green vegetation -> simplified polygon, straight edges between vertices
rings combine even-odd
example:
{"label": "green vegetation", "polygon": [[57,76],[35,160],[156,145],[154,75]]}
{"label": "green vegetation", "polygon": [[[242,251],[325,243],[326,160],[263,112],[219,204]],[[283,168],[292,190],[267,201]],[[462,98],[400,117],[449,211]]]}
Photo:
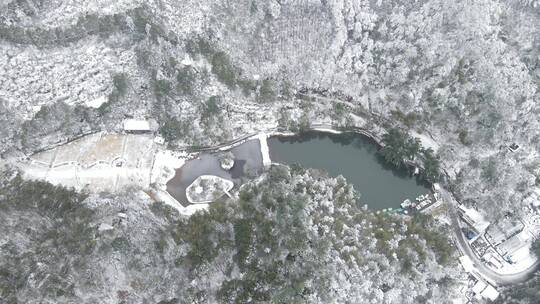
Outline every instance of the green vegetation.
{"label": "green vegetation", "polygon": [[226,53],[222,52],[218,52],[213,55],[211,60],[212,68],[212,73],[214,73],[220,82],[226,85],[230,88],[234,88],[236,85],[236,72],[234,67],[231,62],[229,57]]}
{"label": "green vegetation", "polygon": [[212,209],[207,213],[197,213],[189,218],[187,222],[180,225],[179,233],[175,235],[179,238],[176,242],[184,242],[190,244],[190,249],[186,256],[186,260],[182,263],[187,263],[187,266],[192,269],[195,269],[199,267],[203,264],[212,261],[218,254],[218,248],[213,239],[214,235],[219,232],[215,231],[214,221],[223,215],[218,214],[218,207]]}
{"label": "green vegetation", "polygon": [[150,39],[157,44],[159,36],[160,37],[174,43],[174,37],[170,37],[162,26],[156,22],[154,18],[148,13],[149,11],[148,7],[142,6],[129,11],[129,15],[138,34],[143,35],[149,35]]}
{"label": "green vegetation", "polygon": [[535,276],[526,282],[518,285],[513,285],[504,289],[501,295],[494,303],[499,304],[536,304],[540,298],[540,277],[537,272]]}
{"label": "green vegetation", "polygon": [[[73,292],[70,282],[66,280],[64,274],[75,269],[80,269],[85,266],[87,257],[93,253],[96,247],[95,228],[91,224],[94,212],[82,203],[86,196],[64,188],[55,186],[44,182],[24,181],[17,175],[14,179],[0,186],[0,221],[5,224],[1,227],[24,229],[21,233],[25,234],[30,242],[16,244],[12,240],[17,240],[18,232],[8,233],[7,242],[0,247],[0,298],[7,303],[17,303],[17,290],[27,282],[28,268],[37,275],[41,282],[39,288],[43,294],[55,298],[69,294]],[[39,273],[48,268],[48,276],[43,276]],[[68,256],[70,263],[65,263]],[[55,265],[65,265],[62,267],[55,267]],[[40,271],[35,273],[39,266]]]}
{"label": "green vegetation", "polygon": [[128,82],[127,75],[124,73],[118,73],[120,74],[115,74],[113,77],[113,83],[114,89],[120,96],[124,96],[127,92]]}
{"label": "green vegetation", "polygon": [[407,230],[406,234],[408,237],[412,237],[416,235],[421,239],[425,240],[429,248],[436,254],[438,263],[444,265],[448,263],[455,250],[448,241],[447,232],[433,226],[433,219],[430,215],[420,214],[416,214],[407,224]]}
{"label": "green vegetation", "polygon": [[433,225],[433,219],[430,215],[418,214],[404,223],[406,227],[403,239],[399,241],[397,248],[391,248],[388,242],[394,238],[395,231],[392,228],[395,223],[395,219],[392,216],[385,213],[381,213],[371,217],[374,224],[374,235],[377,240],[377,246],[378,250],[389,258],[395,254],[402,265],[402,272],[409,272],[420,263],[425,263],[427,256],[426,249],[422,243],[425,239],[428,248],[434,252],[437,258],[438,263],[444,265],[448,263],[455,250],[450,244],[446,235],[440,228]]}
{"label": "green vegetation", "polygon": [[190,95],[194,94],[195,84],[194,78],[196,77],[195,71],[190,67],[185,67],[183,68],[178,70],[178,73],[176,77],[177,81],[177,91],[183,94]]}
{"label": "green vegetation", "polygon": [[536,239],[531,245],[531,252],[533,252],[539,260],[540,258],[540,239]]}
{"label": "green vegetation", "polygon": [[470,145],[472,143],[468,136],[468,131],[464,129],[463,129],[459,131],[458,136],[459,139],[462,144],[466,146]]}
{"label": "green vegetation", "polygon": [[252,224],[253,224],[250,220],[246,219],[239,219],[234,224],[234,233],[235,245],[237,249],[236,261],[240,267],[241,270],[243,270],[247,264],[247,260],[249,253],[250,246],[252,242],[251,230],[253,229]]}
{"label": "green vegetation", "polygon": [[429,148],[430,149],[424,150],[423,149],[424,161],[424,169],[422,172],[422,174],[425,180],[431,183],[434,183],[439,181],[440,175],[440,162],[438,158],[434,155],[433,150]]}
{"label": "green vegetation", "polygon": [[166,142],[170,143],[176,141],[177,139],[184,138],[185,134],[186,134],[190,127],[188,122],[180,120],[175,117],[167,117],[162,120],[158,131],[159,131],[160,135],[164,138]]}
{"label": "green vegetation", "polygon": [[481,173],[481,177],[487,181],[492,184],[495,184],[498,180],[498,175],[497,171],[496,160],[494,157],[490,157],[487,161],[482,162]]}
{"label": "green vegetation", "polygon": [[[246,183],[235,199],[213,203],[207,211],[196,213],[189,218],[174,216],[169,207],[161,203],[152,204],[145,219],[150,220],[158,218],[162,225],[152,224],[141,229],[157,232],[147,239],[147,246],[137,248],[143,238],[134,236],[116,224],[114,230],[100,233],[97,227],[104,220],[81,203],[86,197],[72,191],[45,183],[27,182],[18,177],[0,189],[0,220],[15,219],[22,221],[34,218],[26,233],[31,239],[31,248],[20,249],[11,242],[3,244],[0,251],[0,296],[10,302],[15,299],[17,287],[25,282],[27,274],[40,263],[54,267],[44,270],[42,293],[54,300],[58,297],[75,298],[74,292],[87,282],[74,286],[64,277],[103,265],[99,261],[115,256],[124,257],[126,269],[133,273],[147,271],[153,275],[162,274],[161,266],[173,275],[181,274],[179,291],[163,299],[170,299],[179,294],[190,301],[229,303],[264,302],[295,303],[311,302],[315,298],[325,302],[331,301],[332,283],[343,281],[354,288],[374,276],[399,276],[400,269],[406,281],[412,275],[426,275],[425,266],[434,264],[428,258],[433,252],[440,263],[445,263],[452,252],[444,235],[429,217],[416,217],[409,220],[383,213],[377,214],[359,207],[358,196],[343,178],[331,179],[324,173],[299,167],[274,166],[258,183]],[[148,286],[148,282],[136,277],[130,284],[134,293]],[[358,269],[373,269],[377,272],[360,272],[350,277],[336,277],[335,273],[349,273]],[[132,292],[122,287],[117,293],[126,301],[130,301]],[[373,288],[389,290],[390,286],[375,283]],[[188,284],[195,280],[203,284]]]}
{"label": "green vegetation", "polygon": [[[244,95],[248,96],[252,93],[257,93],[256,97],[259,102],[268,102],[273,100],[277,95],[276,85],[273,81],[268,79],[264,80],[259,85],[257,81],[249,78],[242,78],[240,69],[235,66],[231,60],[230,56],[226,53],[217,49],[206,39],[189,40],[186,44],[186,48],[188,52],[192,56],[202,55],[211,63],[211,71],[221,83],[225,84],[229,89],[234,90],[237,86],[241,88]],[[188,77],[185,71],[179,71],[178,82],[185,83]],[[187,88],[187,85],[182,86]]]}
{"label": "green vegetation", "polygon": [[393,118],[402,122],[408,127],[411,128],[416,122],[420,120],[421,116],[418,114],[414,112],[410,112],[406,114],[404,114],[401,110],[397,109],[390,112]]}
{"label": "green vegetation", "polygon": [[[309,131],[310,127],[310,122],[308,117],[306,113],[303,113],[299,120],[297,121],[291,119],[288,113],[282,111],[280,116],[279,121],[280,126],[286,127],[289,131],[296,133],[303,133]],[[286,124],[284,125],[281,124]]]}
{"label": "green vegetation", "polygon": [[245,96],[251,96],[249,95],[253,92],[256,92],[257,86],[257,82],[254,80],[246,78],[241,78],[243,79],[238,79],[237,83],[242,90],[242,92],[244,95]]}
{"label": "green vegetation", "polygon": [[208,40],[200,38],[196,38],[198,39],[192,39],[187,41],[186,44],[186,49],[188,53],[192,56],[199,54],[204,55],[202,56],[208,57],[215,53],[215,49],[214,48]]}
{"label": "green vegetation", "polygon": [[380,150],[381,154],[387,162],[397,167],[402,167],[404,164],[404,160],[413,160],[417,156],[420,151],[421,147],[419,140],[410,138],[406,133],[394,128],[395,129],[390,129],[387,133],[383,135],[382,142],[384,146]]}
{"label": "green vegetation", "polygon": [[337,102],[333,104],[333,115],[332,115],[334,119],[338,119],[346,114],[347,107],[342,103]]}
{"label": "green vegetation", "polygon": [[173,88],[172,84],[169,80],[165,79],[161,79],[157,80],[154,80],[152,83],[153,92],[156,97],[158,100],[162,99],[170,94]]}
{"label": "green vegetation", "polygon": [[175,215],[177,215],[177,211],[170,206],[162,202],[157,202],[153,203],[149,206],[151,211],[154,215],[155,216],[159,218],[164,218],[168,220],[169,222],[173,222],[175,218]]}
{"label": "green vegetation", "polygon": [[57,102],[52,104],[42,106],[31,120],[27,120],[23,123],[19,132],[19,137],[24,148],[33,151],[38,150],[40,147],[52,144],[43,139],[53,140],[55,144],[59,137],[51,136],[56,133],[69,138],[73,138],[96,128],[100,120],[97,111],[94,109],[83,106],[71,106],[63,102]]}
{"label": "green vegetation", "polygon": [[130,246],[129,241],[127,238],[123,237],[117,237],[112,241],[111,245],[114,250],[123,252],[127,251]]}
{"label": "green vegetation", "polygon": [[479,167],[480,165],[480,161],[476,158],[473,157],[469,162],[469,166],[470,166],[475,169]]}
{"label": "green vegetation", "polygon": [[206,101],[203,105],[201,111],[201,119],[206,120],[212,117],[219,115],[221,111],[220,109],[221,103],[221,98],[218,96],[211,96],[211,97],[206,100]]}
{"label": "green vegetation", "polygon": [[[235,303],[276,301],[280,303],[293,303],[300,302],[315,291],[310,286],[329,286],[328,265],[339,259],[361,266],[371,262],[383,252],[385,259],[399,259],[403,273],[411,273],[427,261],[429,251],[434,252],[438,262],[446,264],[453,251],[444,233],[435,225],[430,217],[420,215],[407,221],[384,213],[376,214],[361,209],[349,187],[342,178],[332,185],[324,185],[322,177],[311,171],[298,167],[291,169],[281,166],[271,168],[267,178],[261,183],[244,185],[237,201],[214,203],[207,212],[199,213],[179,222],[172,232],[176,244],[183,247],[188,246],[185,256],[177,260],[176,267],[188,267],[191,277],[217,266],[226,277],[217,291],[218,302]],[[332,191],[333,214],[328,213],[325,206],[312,198]],[[398,244],[397,248],[393,246],[398,226],[404,226],[404,238]],[[372,254],[365,245],[371,241],[371,232],[378,245]],[[350,235],[360,234],[366,241],[350,239]],[[355,225],[368,221],[365,228],[356,230]],[[237,268],[241,275],[232,270]]]}
{"label": "green vegetation", "polygon": [[432,149],[423,149],[418,139],[412,138],[406,133],[394,128],[388,131],[388,133],[384,134],[382,140],[383,146],[379,151],[385,161],[399,168],[405,166],[405,161],[412,161],[419,159],[423,161],[424,170],[421,171],[421,175],[423,179],[431,183],[439,181],[440,175],[440,162],[438,158],[434,153]]}
{"label": "green vegetation", "polygon": [[142,47],[137,47],[136,49],[135,47],[136,57],[136,61],[138,66],[144,69],[148,69],[151,68],[152,61],[151,60],[151,55],[152,55],[151,51],[146,49]]}
{"label": "green vegetation", "polygon": [[98,109],[99,115],[104,115],[110,111],[111,106],[119,101],[123,97],[126,95],[128,87],[128,80],[127,75],[123,73],[113,74],[113,88],[111,93],[109,94],[107,102],[103,103]]}
{"label": "green vegetation", "polygon": [[258,101],[264,103],[272,101],[276,98],[276,92],[275,85],[272,80],[266,79],[262,81],[259,91],[258,100]]}

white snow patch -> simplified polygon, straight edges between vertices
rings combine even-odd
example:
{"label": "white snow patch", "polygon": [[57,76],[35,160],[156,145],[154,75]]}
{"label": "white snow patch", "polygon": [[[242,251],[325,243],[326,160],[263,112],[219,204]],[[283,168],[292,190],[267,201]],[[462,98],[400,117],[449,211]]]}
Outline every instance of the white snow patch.
{"label": "white snow patch", "polygon": [[168,181],[175,176],[175,170],[183,166],[189,155],[185,152],[178,152],[167,150],[160,150],[155,154],[154,164],[152,168],[151,179],[151,183],[153,183],[165,185],[167,181]]}
{"label": "white snow patch", "polygon": [[85,104],[87,107],[94,108],[98,108],[107,101],[107,97],[105,96],[101,96],[97,98],[94,98],[96,99],[86,101]]}
{"label": "white snow patch", "polygon": [[127,131],[150,131],[151,129],[150,124],[148,121],[144,120],[130,119],[125,119],[123,123],[123,129]]}
{"label": "white snow patch", "polygon": [[193,60],[191,59],[189,55],[186,55],[184,59],[181,62],[182,65],[187,66],[191,66],[193,64]]}
{"label": "white snow patch", "polygon": [[[218,193],[221,191],[227,193],[234,187],[234,183],[232,181],[222,178],[218,176],[210,175],[201,175],[187,187],[186,192],[186,196],[189,202],[193,204],[210,203],[214,201],[216,197],[216,193]],[[201,185],[206,184],[207,190]]]}
{"label": "white snow patch", "polygon": [[420,134],[414,131],[410,131],[410,135],[420,140],[421,143],[424,148],[430,148],[436,153],[440,147],[438,143],[433,140],[432,138],[425,134]]}
{"label": "white snow patch", "polygon": [[260,133],[258,136],[258,137],[260,144],[260,148],[262,156],[263,164],[265,167],[269,167],[271,165],[271,161],[269,152],[269,148],[267,142],[267,134],[265,133]]}
{"label": "white snow patch", "polygon": [[109,224],[105,223],[101,223],[98,228],[99,233],[100,232],[112,230],[115,228]]}

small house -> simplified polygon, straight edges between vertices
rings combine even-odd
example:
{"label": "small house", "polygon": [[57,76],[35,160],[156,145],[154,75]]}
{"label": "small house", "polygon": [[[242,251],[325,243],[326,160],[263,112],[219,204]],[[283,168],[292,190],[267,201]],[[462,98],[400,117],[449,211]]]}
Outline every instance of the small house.
{"label": "small house", "polygon": [[463,205],[460,205],[458,210],[460,211],[463,220],[468,224],[479,234],[483,234],[490,224],[489,222],[485,220],[484,216],[474,209],[472,208],[468,208]]}
{"label": "small house", "polygon": [[126,133],[139,134],[147,133],[151,132],[151,128],[149,122],[145,120],[127,119],[123,121],[123,128]]}
{"label": "small house", "polygon": [[512,152],[516,152],[519,148],[519,145],[515,144],[517,143],[513,143],[509,146],[509,150]]}

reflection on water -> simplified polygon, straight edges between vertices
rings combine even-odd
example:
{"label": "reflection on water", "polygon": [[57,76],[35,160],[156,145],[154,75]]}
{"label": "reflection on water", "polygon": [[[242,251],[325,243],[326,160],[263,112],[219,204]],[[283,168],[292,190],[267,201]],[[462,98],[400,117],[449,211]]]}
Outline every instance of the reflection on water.
{"label": "reflection on water", "polygon": [[333,176],[343,175],[361,195],[361,201],[374,209],[395,208],[406,198],[413,199],[422,194],[430,192],[429,186],[412,176],[407,169],[397,169],[384,161],[381,155],[377,152],[379,148],[376,142],[368,137],[354,133],[334,134],[313,131],[290,137],[272,137],[268,141],[272,161],[287,164],[299,164],[303,167],[321,169],[326,171]]}
{"label": "reflection on water", "polygon": [[180,203],[185,206],[188,204],[185,190],[196,178],[202,175],[215,175],[233,181],[236,187],[242,183],[244,178],[260,173],[263,168],[262,156],[258,139],[253,139],[231,149],[235,159],[234,167],[227,171],[222,168],[216,153],[201,153],[198,158],[187,161],[182,167],[176,170],[176,174],[167,184],[167,191]]}

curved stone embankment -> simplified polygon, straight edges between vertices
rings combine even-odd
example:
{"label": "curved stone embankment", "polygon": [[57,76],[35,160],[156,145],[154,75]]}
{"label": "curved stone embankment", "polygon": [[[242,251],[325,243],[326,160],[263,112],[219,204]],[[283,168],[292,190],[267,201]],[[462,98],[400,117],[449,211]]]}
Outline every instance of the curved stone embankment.
{"label": "curved stone embankment", "polygon": [[224,194],[230,196],[229,191],[234,187],[234,183],[231,181],[217,176],[209,175],[201,175],[191,184],[187,187],[186,192],[186,196],[189,203],[194,204],[210,203],[214,201],[220,197]]}
{"label": "curved stone embankment", "polygon": [[[457,240],[456,245],[462,252],[470,257],[477,267],[479,273],[490,282],[496,285],[504,285],[518,283],[528,280],[538,267],[540,263],[540,260],[526,270],[513,274],[501,274],[494,271],[488,267],[473,253],[471,248],[465,240],[463,235],[457,223],[458,219],[455,210],[457,202],[451,205],[453,230],[454,238]],[[335,128],[329,124],[312,124],[309,129],[310,130],[334,133],[338,134],[348,132],[354,132],[369,137],[382,147],[382,136],[385,132],[383,128],[373,129],[366,129],[357,127],[345,128]],[[298,134],[291,132],[284,132],[275,128],[264,132],[251,134],[215,147],[217,149],[221,149],[224,147],[232,147],[237,143],[257,135],[267,137],[276,135],[285,136],[293,136]],[[415,137],[421,139],[423,146],[425,140],[429,141],[426,146],[432,147],[435,142],[431,139],[427,139],[417,133]],[[203,150],[207,151],[211,151],[213,147],[204,147]],[[421,167],[420,163],[409,163],[412,165]],[[450,203],[448,196],[442,198]],[[442,171],[449,177],[443,167]]]}
{"label": "curved stone embankment", "polygon": [[[296,133],[280,130],[278,127],[251,133],[215,146],[193,147],[183,147],[178,149],[176,153],[183,153],[183,162],[176,165],[160,165],[162,156],[160,153],[166,153],[166,151],[161,151],[156,155],[152,172],[151,182],[157,192],[162,192],[160,196],[162,200],[176,209],[182,214],[192,214],[192,211],[188,211],[191,205],[184,206],[169,193],[167,191],[167,184],[175,175],[176,170],[195,154],[203,152],[217,152],[228,151],[250,140],[257,139],[260,145],[259,148],[262,158],[263,166],[268,168],[272,163],[270,157],[269,148],[267,142],[267,138],[273,136],[291,136],[296,135]],[[352,128],[343,128],[335,129],[331,124],[319,123],[313,123],[308,130],[336,133],[352,132],[361,134],[370,138],[375,141],[380,146],[383,133],[384,135],[384,131],[381,127],[374,130],[356,127]],[[174,163],[174,157],[169,156],[168,158],[171,164]],[[202,209],[204,206],[206,204],[200,204]]]}
{"label": "curved stone embankment", "polygon": [[[115,190],[119,187],[134,185],[140,186],[144,189],[149,185],[153,185],[155,198],[169,204],[183,214],[190,215],[197,211],[208,207],[207,203],[190,205],[186,207],[180,205],[166,190],[166,184],[174,175],[176,169],[182,166],[190,152],[207,152],[228,150],[250,139],[259,139],[264,164],[268,166],[271,162],[265,138],[275,135],[295,135],[295,133],[282,131],[277,128],[273,128],[265,131],[251,133],[225,143],[213,146],[195,148],[191,147],[186,147],[175,153],[182,154],[160,157],[160,152],[156,153],[155,158],[153,148],[141,150],[141,143],[136,140],[129,144],[142,154],[151,156],[148,166],[139,168],[138,158],[133,155],[128,147],[126,156],[126,144],[125,140],[119,153],[115,154],[112,161],[99,159],[81,166],[75,159],[58,162],[52,150],[48,150],[33,154],[28,162],[20,166],[30,178],[44,179],[56,184],[63,184],[78,188],[92,186],[92,183],[96,183],[95,190],[102,191],[106,189]],[[454,229],[453,233],[456,240],[456,245],[475,262],[478,271],[491,281],[497,284],[510,284],[524,281],[528,279],[538,266],[538,261],[531,267],[524,271],[514,274],[500,274],[490,269],[473,253],[468,243],[464,241],[461,231]],[[330,124],[320,123],[315,123],[310,126],[309,130],[337,133],[352,132],[364,135],[370,138],[380,145],[385,131],[381,126],[368,129],[359,127],[341,128],[336,128]],[[119,168],[113,165],[119,158],[126,159],[126,162],[135,161],[133,164]],[[78,151],[76,147],[78,139],[69,143],[68,149],[76,148],[72,151]],[[110,154],[109,146],[104,146],[100,148]],[[98,164],[111,167],[109,168],[99,168]],[[77,158],[80,153],[74,153],[73,157]],[[97,136],[101,139],[103,134],[90,136]],[[458,221],[454,213],[453,221]],[[454,228],[460,227],[454,223]],[[45,156],[40,158],[40,153]],[[455,209],[455,204],[450,205]],[[153,142],[151,137],[149,143]],[[103,176],[108,176],[104,180]]]}

